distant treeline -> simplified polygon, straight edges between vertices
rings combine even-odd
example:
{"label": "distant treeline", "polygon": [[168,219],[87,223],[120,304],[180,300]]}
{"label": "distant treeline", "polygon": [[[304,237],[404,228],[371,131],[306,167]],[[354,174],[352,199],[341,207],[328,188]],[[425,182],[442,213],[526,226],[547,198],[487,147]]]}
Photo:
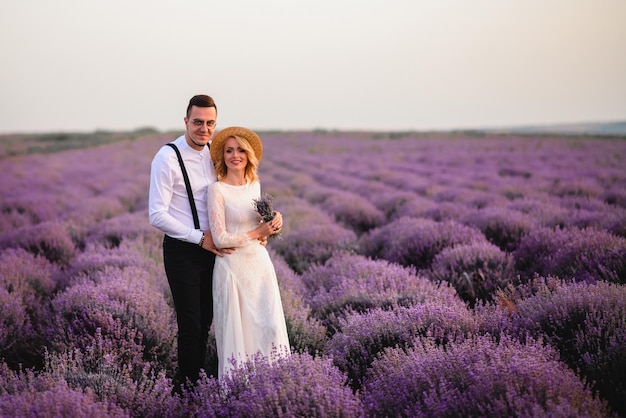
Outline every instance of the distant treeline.
{"label": "distant treeline", "polygon": [[134,140],[144,136],[157,134],[158,130],[148,127],[126,132],[118,132],[103,130],[99,130],[89,133],[66,133],[68,132],[48,133],[10,134],[4,135],[0,135],[0,159],[15,156],[29,154],[42,154],[60,152],[75,149],[80,149],[109,144],[125,140]]}
{"label": "distant treeline", "polygon": [[[427,136],[431,138],[470,137],[490,137],[494,136],[503,137],[513,136],[517,137],[530,136],[534,138],[541,137],[586,137],[591,138],[596,137],[607,138],[626,139],[626,121],[622,122],[578,124],[572,125],[534,126],[516,127],[496,129],[469,129],[442,131],[423,131],[409,130],[387,131],[351,131],[331,130],[319,128],[307,131],[289,130],[270,130],[258,131],[263,135],[277,135],[283,133],[309,132],[318,136],[323,135],[361,136],[376,140],[398,139]],[[0,135],[0,159],[15,156],[29,154],[45,154],[104,145],[126,140],[135,140],[142,137],[162,134],[172,138],[182,134],[182,131],[161,132],[154,127],[142,127],[131,131],[120,131],[98,130],[91,132],[74,133],[68,132],[45,133],[9,134]]]}

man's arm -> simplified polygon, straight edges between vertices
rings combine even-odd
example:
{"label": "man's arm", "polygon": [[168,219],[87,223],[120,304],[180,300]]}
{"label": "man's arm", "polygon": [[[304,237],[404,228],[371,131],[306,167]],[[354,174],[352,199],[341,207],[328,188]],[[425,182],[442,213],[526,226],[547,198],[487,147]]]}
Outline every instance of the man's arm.
{"label": "man's arm", "polygon": [[171,154],[166,150],[161,149],[156,155],[151,164],[149,199],[149,214],[150,224],[169,236],[184,241],[198,244],[202,236],[202,231],[189,227],[176,219],[170,214],[169,209],[173,193],[174,177],[175,173],[171,167],[174,163],[179,165],[172,149]]}

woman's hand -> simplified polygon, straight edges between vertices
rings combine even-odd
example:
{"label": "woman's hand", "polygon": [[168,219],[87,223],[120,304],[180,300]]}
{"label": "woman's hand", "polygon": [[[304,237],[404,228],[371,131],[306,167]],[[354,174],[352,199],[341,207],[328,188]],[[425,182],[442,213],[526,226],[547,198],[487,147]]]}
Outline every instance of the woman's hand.
{"label": "woman's hand", "polygon": [[274,214],[275,215],[273,220],[271,221],[274,222],[275,222],[276,229],[277,228],[275,233],[280,233],[281,229],[282,231],[283,221],[281,212],[275,211]]}
{"label": "woman's hand", "polygon": [[277,211],[273,220],[268,222],[264,222],[260,223],[258,227],[252,231],[248,232],[248,236],[252,239],[259,239],[263,245],[262,239],[272,235],[278,234],[280,232],[282,225],[282,215]]}

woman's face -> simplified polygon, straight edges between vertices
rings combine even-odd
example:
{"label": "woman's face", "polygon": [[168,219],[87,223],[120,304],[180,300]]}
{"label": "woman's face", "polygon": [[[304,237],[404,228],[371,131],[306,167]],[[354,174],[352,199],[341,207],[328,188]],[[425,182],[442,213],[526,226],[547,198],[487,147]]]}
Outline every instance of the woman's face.
{"label": "woman's face", "polygon": [[226,140],[224,147],[224,159],[226,166],[228,170],[238,171],[242,171],[246,168],[248,161],[247,155],[244,149],[239,145],[235,137],[231,137]]}

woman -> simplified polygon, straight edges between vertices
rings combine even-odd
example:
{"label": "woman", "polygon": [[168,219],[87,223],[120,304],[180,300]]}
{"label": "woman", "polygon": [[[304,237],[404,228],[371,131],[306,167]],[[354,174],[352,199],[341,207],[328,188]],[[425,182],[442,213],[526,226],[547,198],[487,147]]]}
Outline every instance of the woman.
{"label": "woman", "polygon": [[250,130],[238,127],[230,127],[219,132],[211,143],[211,157],[215,165],[218,181],[208,187],[208,204],[211,233],[217,248],[236,248],[232,253],[216,258],[213,280],[214,323],[219,365],[218,377],[222,378],[233,368],[260,353],[272,362],[277,356],[289,353],[289,344],[282,304],[274,268],[263,242],[268,236],[278,233],[282,225],[282,218],[279,213],[272,221],[260,223],[260,216],[254,209],[253,200],[260,198],[260,185],[257,173],[257,167],[263,151],[261,141],[257,134]]}

